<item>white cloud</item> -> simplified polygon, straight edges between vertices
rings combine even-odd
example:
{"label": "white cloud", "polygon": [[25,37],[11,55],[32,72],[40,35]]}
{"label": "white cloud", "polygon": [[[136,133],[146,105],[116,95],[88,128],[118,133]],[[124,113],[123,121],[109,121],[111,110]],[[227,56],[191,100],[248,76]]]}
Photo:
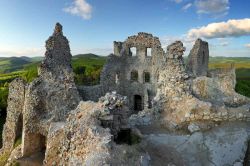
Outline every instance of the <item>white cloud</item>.
{"label": "white cloud", "polygon": [[215,16],[215,17],[224,16],[228,14],[228,10],[230,9],[229,4],[229,0],[195,0],[195,3],[194,3],[197,9],[197,13],[200,14],[207,14]]}
{"label": "white cloud", "polygon": [[197,38],[201,38],[201,37],[209,39],[214,38],[236,37],[244,36],[246,35],[250,35],[250,19],[248,18],[244,19],[234,20],[229,20],[226,22],[212,23],[207,25],[199,28],[195,28],[188,31],[187,36],[187,37],[189,40],[193,40]]}
{"label": "white cloud", "polygon": [[250,42],[249,44],[245,44],[245,47],[250,48]]}
{"label": "white cloud", "polygon": [[1,57],[10,56],[42,56],[44,55],[45,49],[41,48],[32,48],[30,47],[24,48],[9,46],[2,46],[1,44],[0,49],[0,55]]}
{"label": "white cloud", "polygon": [[186,10],[190,8],[191,6],[192,8],[192,3],[190,3],[186,4],[186,5],[182,7],[182,10]]}
{"label": "white cloud", "polygon": [[186,37],[184,36],[186,35],[181,35],[183,36],[169,36],[161,37],[160,40],[162,44],[163,49],[166,51],[167,46],[171,44],[176,41],[182,41],[184,46],[185,48],[186,46],[186,51],[184,52],[184,56],[187,56],[189,53],[194,44],[194,41],[188,41]]}
{"label": "white cloud", "polygon": [[82,17],[84,19],[90,19],[92,15],[91,16],[92,12],[92,7],[88,2],[87,4],[86,0],[74,0],[73,4],[70,6],[63,9],[64,11],[73,15],[76,15]]}
{"label": "white cloud", "polygon": [[219,46],[221,46],[225,47],[229,45],[229,42],[223,42],[219,44],[221,45]]}
{"label": "white cloud", "polygon": [[171,0],[171,1],[176,3],[180,3],[184,0]]}

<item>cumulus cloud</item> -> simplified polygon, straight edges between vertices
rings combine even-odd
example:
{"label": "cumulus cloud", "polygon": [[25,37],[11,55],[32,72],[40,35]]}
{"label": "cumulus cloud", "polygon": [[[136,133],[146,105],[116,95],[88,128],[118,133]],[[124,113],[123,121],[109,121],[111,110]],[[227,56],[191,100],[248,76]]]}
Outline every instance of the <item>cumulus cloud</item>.
{"label": "cumulus cloud", "polygon": [[197,9],[197,13],[200,14],[209,14],[215,16],[215,17],[224,16],[228,14],[229,6],[229,0],[195,0],[195,3],[194,3]]}
{"label": "cumulus cloud", "polygon": [[192,3],[190,3],[186,4],[186,5],[182,7],[182,10],[186,10],[190,8],[191,6],[192,8]]}
{"label": "cumulus cloud", "polygon": [[188,31],[187,36],[188,39],[193,40],[197,38],[201,38],[202,37],[208,39],[217,38],[234,37],[238,37],[246,35],[250,35],[250,19],[248,18],[244,19],[234,20],[229,20],[226,22],[212,23],[207,25],[199,28],[195,28]]}
{"label": "cumulus cloud", "polygon": [[76,15],[82,17],[84,19],[90,19],[91,17],[92,11],[92,7],[89,3],[88,4],[86,0],[74,0],[74,1],[71,6],[67,7],[63,9],[64,11],[73,15]]}
{"label": "cumulus cloud", "polygon": [[249,44],[245,44],[245,47],[250,48],[250,42]]}

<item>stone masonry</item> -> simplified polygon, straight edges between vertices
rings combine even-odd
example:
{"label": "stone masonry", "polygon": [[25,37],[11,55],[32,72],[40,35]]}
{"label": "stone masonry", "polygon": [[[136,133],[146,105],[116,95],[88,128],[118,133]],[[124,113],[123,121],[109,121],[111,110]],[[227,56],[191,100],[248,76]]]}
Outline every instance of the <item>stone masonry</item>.
{"label": "stone masonry", "polygon": [[[216,126],[218,122],[233,121],[250,121],[250,99],[235,92],[236,77],[234,67],[224,69],[208,70],[209,54],[208,43],[198,38],[189,55],[187,64],[184,63],[183,54],[186,49],[181,41],[177,41],[171,44],[164,50],[161,46],[160,39],[150,34],[141,32],[136,35],[128,37],[124,42],[114,42],[114,54],[109,55],[107,62],[103,69],[100,80],[100,84],[95,86],[82,86],[76,87],[71,62],[72,56],[67,38],[63,35],[62,26],[57,22],[53,34],[46,42],[46,51],[44,59],[39,67],[39,76],[29,84],[20,79],[14,80],[10,85],[6,122],[3,133],[3,146],[0,154],[11,154],[7,165],[11,165],[12,161],[29,161],[34,154],[43,154],[43,165],[94,165],[98,166],[105,165],[138,165],[149,166],[152,155],[152,163],[168,160],[167,154],[174,155],[171,150],[176,147],[176,151],[185,153],[176,156],[175,160],[181,163],[180,156],[186,159],[188,165],[192,165],[194,155],[187,157],[185,146],[189,147],[188,141],[195,145],[192,154],[197,154],[205,149],[207,154],[196,156],[205,158],[205,164],[210,163],[209,154],[215,154],[214,147],[210,143],[215,141],[210,136],[199,133],[189,136],[172,136],[168,134],[153,134],[149,132],[161,132],[166,128],[173,130],[188,130],[192,133],[207,129],[211,126]],[[120,132],[125,129],[141,139],[141,143],[137,145],[119,145],[115,141],[119,136]],[[246,143],[247,135],[245,134],[240,144],[244,152]],[[22,144],[13,150],[16,139],[22,137]],[[219,163],[227,163],[228,158],[217,160],[216,154],[212,161],[216,160]],[[233,163],[238,162],[237,158],[242,159],[242,153],[238,157],[233,156],[230,161]],[[179,145],[174,145],[169,149],[168,141]],[[235,133],[231,131],[237,136],[244,132]],[[229,142],[236,139],[228,138]],[[239,144],[235,140],[233,145]],[[180,145],[185,145],[183,150]],[[229,150],[226,154],[232,154]],[[217,148],[218,153],[222,150]],[[157,125],[161,127],[159,131]],[[196,143],[201,142],[201,146]],[[231,147],[231,143],[226,145]],[[160,155],[156,156],[159,151]],[[204,140],[205,136],[208,140]]]}
{"label": "stone masonry", "polygon": [[187,67],[188,71],[190,71],[195,77],[198,76],[207,76],[208,68],[209,56],[209,52],[208,43],[205,41],[200,40],[202,39],[197,39],[195,43],[195,44],[190,52],[190,53],[188,57]]}

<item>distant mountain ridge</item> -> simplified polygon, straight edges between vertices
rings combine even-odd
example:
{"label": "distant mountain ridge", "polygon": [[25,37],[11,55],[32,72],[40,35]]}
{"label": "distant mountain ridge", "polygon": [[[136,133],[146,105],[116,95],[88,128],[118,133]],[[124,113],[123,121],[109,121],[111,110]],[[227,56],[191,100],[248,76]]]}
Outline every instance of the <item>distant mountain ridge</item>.
{"label": "distant mountain ridge", "polygon": [[[8,73],[25,69],[28,66],[32,65],[36,65],[44,58],[42,57],[29,57],[24,56],[20,57],[0,57],[0,74],[4,73]],[[224,64],[236,63],[238,68],[250,68],[250,57],[209,57],[210,67],[218,67],[219,63],[221,67]],[[86,54],[78,54],[73,56],[72,59],[72,63],[74,64],[78,64],[83,62],[81,61],[85,61],[85,64],[102,64],[106,62],[107,56],[102,56],[90,53]],[[188,57],[184,57],[185,59]]]}
{"label": "distant mountain ridge", "polygon": [[[35,65],[41,61],[44,57],[29,57],[23,56],[21,57],[0,57],[0,74],[13,72],[25,69],[26,67],[31,65]],[[101,60],[102,61],[106,59],[106,57],[105,56],[101,56],[94,54],[90,53],[88,54],[79,54],[72,57],[73,63],[76,63],[76,61],[89,61],[89,62]]]}

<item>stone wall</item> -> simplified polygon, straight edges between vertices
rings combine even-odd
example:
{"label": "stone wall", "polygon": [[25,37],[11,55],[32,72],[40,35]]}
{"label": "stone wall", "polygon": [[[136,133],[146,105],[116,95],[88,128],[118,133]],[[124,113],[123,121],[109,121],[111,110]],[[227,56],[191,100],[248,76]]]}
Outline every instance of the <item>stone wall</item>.
{"label": "stone wall", "polygon": [[219,121],[243,120],[248,121],[250,120],[249,107],[250,109],[250,99],[236,93],[234,89],[235,85],[235,72],[234,68],[220,70],[210,71],[210,77],[203,76],[194,78],[186,72],[183,60],[168,58],[166,63],[162,69],[159,78],[159,82],[155,102],[159,104],[158,108],[162,110],[161,119],[162,123],[166,125],[169,128],[181,128],[183,124],[190,123],[194,121],[201,121],[203,122],[210,121],[214,122]]}
{"label": "stone wall", "polygon": [[[160,43],[159,38],[155,37],[151,34],[145,33],[138,33],[138,35],[131,36],[127,38],[124,42],[114,42],[114,54],[109,55],[107,62],[102,71],[100,81],[100,85],[92,87],[79,87],[80,92],[82,97],[86,100],[92,100],[97,101],[98,97],[107,93],[108,92],[116,91],[120,94],[128,97],[129,105],[131,110],[134,110],[135,106],[135,96],[140,96],[141,104],[142,109],[147,109],[152,106],[152,101],[156,93],[156,87],[159,70],[162,64],[165,60],[165,54],[162,48]],[[132,72],[136,72],[139,77],[135,80],[131,80],[131,76]],[[134,47],[137,49],[136,56],[132,56],[130,48]],[[151,47],[151,56],[147,55],[147,49]],[[145,76],[146,72],[149,76],[148,82],[145,82]]]}
{"label": "stone wall", "polygon": [[197,39],[192,49],[189,54],[188,59],[187,66],[187,70],[193,74],[193,75],[198,77],[199,76],[207,76],[208,69],[209,57],[209,52],[208,43],[204,41],[200,40],[202,39]]}
{"label": "stone wall", "polygon": [[25,98],[26,87],[26,83],[23,79],[17,78],[10,83],[9,88],[8,102],[7,113],[6,122],[4,126],[3,133],[3,145],[1,151],[2,152],[7,151],[11,151],[14,146],[16,140],[20,138],[22,136],[23,120],[23,110]]}
{"label": "stone wall", "polygon": [[94,86],[79,86],[77,87],[79,92],[79,94],[82,98],[83,101],[98,101],[99,98],[105,94],[101,85],[96,85]]}
{"label": "stone wall", "polygon": [[80,100],[80,95],[79,97],[78,91],[74,82],[74,77],[73,71],[71,65],[71,56],[70,49],[67,38],[63,36],[62,27],[59,23],[57,23],[53,34],[46,42],[46,50],[45,57],[40,66],[39,75],[33,82],[28,85],[27,90],[25,96],[25,101],[23,113],[23,123],[24,123],[22,139],[22,155],[27,156],[40,151],[45,147],[45,140],[47,136],[50,124],[51,122],[65,121],[70,111],[76,108]]}

